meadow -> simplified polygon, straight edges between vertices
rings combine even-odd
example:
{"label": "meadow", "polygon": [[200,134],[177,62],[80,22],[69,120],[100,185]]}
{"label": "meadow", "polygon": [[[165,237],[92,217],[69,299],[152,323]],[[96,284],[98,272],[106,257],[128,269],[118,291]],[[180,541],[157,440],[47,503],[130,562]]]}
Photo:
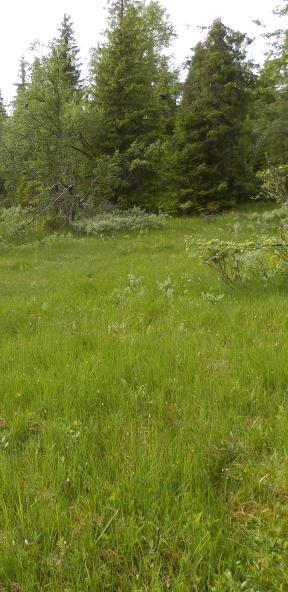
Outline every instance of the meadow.
{"label": "meadow", "polygon": [[[211,271],[187,256],[184,237],[228,237],[240,215],[231,213],[210,220],[198,218],[170,219],[163,229],[127,235],[123,234],[103,240],[92,237],[63,239],[41,244],[11,247],[0,251],[0,592],[145,592],[274,592],[288,591],[288,308],[286,281],[255,282],[230,288]],[[237,229],[239,236],[249,236],[249,212]]]}

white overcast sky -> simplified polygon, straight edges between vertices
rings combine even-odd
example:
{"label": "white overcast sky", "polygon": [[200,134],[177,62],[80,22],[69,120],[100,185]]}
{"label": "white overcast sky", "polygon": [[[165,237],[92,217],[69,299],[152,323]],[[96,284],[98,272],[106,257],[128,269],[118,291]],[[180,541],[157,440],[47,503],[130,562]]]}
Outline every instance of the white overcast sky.
{"label": "white overcast sky", "polygon": [[[90,48],[95,47],[105,26],[105,13],[106,0],[51,0],[47,1],[39,0],[4,0],[1,9],[0,36],[0,87],[6,103],[10,101],[14,93],[14,84],[17,78],[17,70],[20,57],[24,53],[29,60],[30,55],[28,49],[32,41],[37,39],[46,44],[53,39],[57,32],[57,28],[61,21],[64,13],[70,14],[73,19],[77,41],[80,47],[82,62],[87,63]],[[178,38],[175,42],[173,49],[178,65],[182,63],[189,55],[190,49],[201,36],[198,26],[209,25],[216,17],[221,17],[225,25],[245,32],[252,36],[260,36],[261,31],[252,23],[253,19],[259,19],[265,22],[268,31],[278,25],[278,20],[273,16],[272,11],[277,4],[276,0],[162,0],[161,4],[166,7],[177,32]],[[254,54],[259,62],[263,56],[263,40],[254,44]]]}

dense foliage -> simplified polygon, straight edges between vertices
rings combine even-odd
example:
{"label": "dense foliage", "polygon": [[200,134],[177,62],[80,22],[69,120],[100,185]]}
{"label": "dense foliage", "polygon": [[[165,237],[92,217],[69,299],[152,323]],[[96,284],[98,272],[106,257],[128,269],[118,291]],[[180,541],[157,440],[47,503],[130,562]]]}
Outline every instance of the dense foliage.
{"label": "dense foliage", "polygon": [[218,19],[213,24],[208,33],[206,41],[196,46],[193,57],[189,63],[188,75],[184,85],[182,99],[177,115],[175,132],[171,147],[172,152],[169,163],[176,189],[183,200],[183,208],[187,210],[192,209],[200,205],[213,207],[245,199],[255,190],[255,176],[251,167],[252,144],[247,123],[249,100],[254,82],[254,77],[250,66],[246,59],[245,45],[247,41],[244,35],[238,34],[226,28]]}
{"label": "dense foliage", "polygon": [[[15,98],[10,109],[6,110],[0,93],[0,197],[2,205],[34,207],[53,203],[53,210],[70,224],[87,205],[90,217],[101,202],[108,202],[121,209],[129,209],[135,206],[152,211],[164,210],[171,213],[215,212],[259,193],[267,168],[281,169],[281,176],[288,160],[287,127],[288,100],[287,53],[287,28],[283,27],[269,37],[272,42],[264,67],[259,71],[247,57],[247,48],[251,41],[242,33],[229,29],[218,19],[212,24],[203,40],[197,44],[186,64],[186,79],[174,67],[169,51],[175,33],[166,13],[157,0],[114,0],[108,3],[108,20],[104,41],[96,46],[91,53],[89,78],[82,79],[79,52],[70,16],[65,15],[57,35],[43,55],[28,63],[25,57],[21,57]],[[284,8],[278,8],[278,13],[284,24],[288,7],[284,1]],[[54,202],[54,198],[63,190],[67,192],[64,199]]]}
{"label": "dense foliage", "polygon": [[191,257],[198,258],[210,267],[217,271],[222,279],[231,286],[237,283],[243,283],[259,277],[267,282],[275,278],[283,277],[287,278],[288,270],[288,201],[285,180],[288,172],[284,166],[275,168],[270,166],[263,175],[263,197],[276,201],[277,208],[268,210],[261,214],[254,214],[249,216],[249,230],[253,232],[253,237],[242,241],[238,238],[241,231],[241,219],[237,217],[231,229],[233,236],[230,240],[215,238],[200,239],[193,237],[187,237],[186,242],[187,251]]}
{"label": "dense foliage", "polygon": [[110,212],[104,212],[92,218],[82,218],[73,222],[72,227],[79,232],[88,235],[93,235],[101,237],[123,231],[129,232],[132,231],[138,231],[142,232],[146,229],[162,228],[165,220],[165,215],[161,215],[144,211],[139,208],[135,207],[132,209],[127,211],[119,210],[113,210]]}

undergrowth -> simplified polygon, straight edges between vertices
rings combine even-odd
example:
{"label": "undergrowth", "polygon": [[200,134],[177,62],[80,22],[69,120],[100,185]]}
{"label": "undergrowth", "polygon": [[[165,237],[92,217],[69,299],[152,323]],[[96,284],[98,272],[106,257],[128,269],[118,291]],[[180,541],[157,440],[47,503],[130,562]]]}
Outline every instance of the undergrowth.
{"label": "undergrowth", "polygon": [[133,209],[125,211],[115,210],[100,213],[91,218],[81,218],[72,223],[72,227],[78,232],[88,235],[94,235],[100,237],[117,233],[123,231],[127,232],[132,231],[143,231],[146,229],[150,229],[161,228],[165,222],[166,216],[163,214],[159,214],[146,212],[140,208],[134,207]]}

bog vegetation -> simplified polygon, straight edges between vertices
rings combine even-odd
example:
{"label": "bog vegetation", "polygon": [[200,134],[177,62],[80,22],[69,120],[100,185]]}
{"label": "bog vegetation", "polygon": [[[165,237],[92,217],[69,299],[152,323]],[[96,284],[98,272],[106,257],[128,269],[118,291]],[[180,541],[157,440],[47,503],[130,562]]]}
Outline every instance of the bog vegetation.
{"label": "bog vegetation", "polygon": [[106,36],[91,53],[89,78],[83,80],[71,18],[65,15],[57,38],[31,62],[21,59],[15,99],[7,111],[1,98],[0,102],[0,592],[129,592],[286,592],[288,579],[287,468],[287,310],[288,242],[288,145],[287,2],[277,9],[281,27],[267,36],[270,44],[265,63],[260,69],[246,57],[251,40],[216,20],[193,50],[183,73],[175,69],[168,51],[175,32],[166,12],[157,1],[115,0],[109,3]]}

